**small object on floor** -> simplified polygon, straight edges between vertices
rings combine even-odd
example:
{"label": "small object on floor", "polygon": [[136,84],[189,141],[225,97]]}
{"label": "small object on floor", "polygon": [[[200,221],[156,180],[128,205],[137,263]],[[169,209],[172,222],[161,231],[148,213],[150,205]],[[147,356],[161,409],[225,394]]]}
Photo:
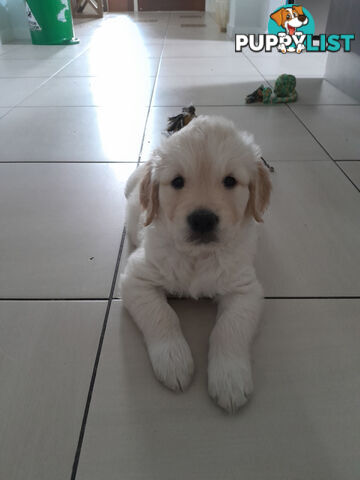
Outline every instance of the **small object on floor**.
{"label": "small object on floor", "polygon": [[263,101],[263,95],[264,85],[260,85],[255,91],[250,94],[246,96],[246,103],[248,104],[252,103],[261,102]]}
{"label": "small object on floor", "polygon": [[188,107],[184,107],[181,114],[174,116],[168,118],[168,123],[167,130],[168,134],[171,134],[178,131],[188,124],[192,119],[196,117],[195,108],[192,104]]}
{"label": "small object on floor", "polygon": [[269,170],[269,171],[273,173],[275,171],[274,167],[273,167],[267,162],[266,161],[263,157],[260,157],[264,164]]}
{"label": "small object on floor", "polygon": [[287,74],[281,74],[276,80],[275,84],[274,91],[269,87],[265,87],[262,85],[256,90],[251,94],[246,97],[246,103],[250,103],[261,102],[265,104],[273,104],[294,102],[297,100],[296,81],[295,76]]}

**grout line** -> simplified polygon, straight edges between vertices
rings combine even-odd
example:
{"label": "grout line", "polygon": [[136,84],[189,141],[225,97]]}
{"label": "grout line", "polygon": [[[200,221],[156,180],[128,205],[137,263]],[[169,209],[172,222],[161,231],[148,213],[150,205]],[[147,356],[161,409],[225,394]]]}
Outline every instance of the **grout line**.
{"label": "grout line", "polygon": [[356,189],[360,194],[360,189],[351,178],[345,171],[338,163],[337,161],[334,161],[336,165],[344,175]]}
{"label": "grout line", "polygon": [[138,163],[138,159],[133,161],[112,161],[108,160],[100,161],[95,160],[93,161],[39,161],[27,160],[19,161],[21,160],[10,161],[12,160],[6,161],[0,161],[0,165],[3,164],[29,164],[27,165],[36,164],[75,164],[80,165],[85,164],[83,165],[105,164],[113,165],[120,164],[132,164],[136,165]]}
{"label": "grout line", "polygon": [[[106,311],[97,351],[91,379],[86,403],[77,446],[74,459],[71,476],[71,480],[75,480],[76,478],[79,462],[89,411],[92,398],[92,395],[95,383],[97,371],[106,330],[111,305],[117,280],[121,257],[124,245],[126,231],[124,226],[122,234],[119,250],[109,297]],[[151,106],[152,99],[155,91],[156,80],[155,80],[152,91],[146,119],[144,126],[144,130],[139,153],[139,160],[142,149],[145,136],[146,128]],[[156,77],[157,79],[161,61],[162,55],[164,48],[166,33],[162,45],[162,51],[157,71]],[[167,24],[167,30],[169,25],[169,16]]]}
{"label": "grout line", "polygon": [[25,302],[29,301],[30,302],[34,301],[39,302],[49,302],[70,301],[76,301],[74,302],[83,301],[87,301],[91,302],[98,301],[108,301],[108,298],[73,298],[69,297],[61,298],[12,298],[14,297],[9,298],[3,297],[5,298],[0,298],[0,302],[6,301],[9,302],[11,301],[16,302]]}
{"label": "grout line", "polygon": [[332,300],[349,299],[347,300],[356,299],[360,299],[360,296],[355,296],[357,295],[351,296],[352,295],[348,296],[265,296],[264,299],[267,300]]}
{"label": "grout line", "polygon": [[332,161],[335,166],[336,166],[355,188],[359,193],[360,191],[360,190],[356,185],[340,166],[337,162],[322,144],[311,131],[304,122],[298,115],[291,107],[289,104],[286,104],[287,107],[304,127],[318,144],[328,156]]}
{"label": "grout line", "polygon": [[50,80],[54,78],[58,73],[66,67],[72,62],[76,59],[78,58],[86,51],[91,47],[89,46],[88,46],[80,53],[78,55],[71,59],[64,65],[53,74],[47,77],[10,77],[13,78],[47,78],[28,95],[16,104],[11,107],[10,110],[5,116],[16,107],[21,106],[21,102],[22,103],[29,98]]}
{"label": "grout line", "polygon": [[109,296],[106,310],[97,350],[95,359],[91,378],[86,402],[76,450],[73,465],[72,467],[71,480],[75,480],[77,473],[80,456],[87,422],[94,387],[99,363],[107,325],[111,306],[113,298],[114,290],[116,285],[120,262],[121,257],[125,240],[125,228],[124,226],[122,233],[119,249],[114,272],[112,283]]}
{"label": "grout line", "polygon": [[[307,126],[293,109],[292,109],[290,104],[284,104],[288,109],[303,126],[323,150],[329,158],[357,190],[360,192],[359,188],[356,185],[351,179],[337,163],[327,150]],[[262,73],[246,54],[245,52],[244,54],[249,61],[260,74],[268,84],[272,87],[272,86]],[[319,104],[313,104],[315,105],[309,104],[300,104],[300,106],[313,106]],[[338,104],[335,106],[340,106],[343,104]],[[357,105],[349,105],[352,106],[359,106]],[[335,105],[333,104],[327,104],[330,105]],[[323,105],[325,104],[320,104]]]}
{"label": "grout line", "polygon": [[322,149],[329,158],[333,161],[335,160],[333,158],[327,150],[316,137],[304,122],[298,115],[291,107],[289,104],[285,104],[285,105],[288,109],[303,126],[308,132],[316,142]]}
{"label": "grout line", "polygon": [[144,129],[140,145],[139,155],[138,156],[137,167],[140,165],[141,159],[147,127],[153,100],[158,80],[159,76],[159,72],[161,67],[165,47],[165,43],[169,26],[170,16],[168,18],[166,30],[165,35],[163,39],[162,48],[155,76],[155,80],[153,85],[149,102],[148,108],[144,125]]}

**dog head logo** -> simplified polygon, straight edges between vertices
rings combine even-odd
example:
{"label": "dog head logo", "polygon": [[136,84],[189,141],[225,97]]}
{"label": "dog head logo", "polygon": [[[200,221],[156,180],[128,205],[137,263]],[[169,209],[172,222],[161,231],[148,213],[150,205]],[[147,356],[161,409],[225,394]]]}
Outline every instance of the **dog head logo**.
{"label": "dog head logo", "polygon": [[276,11],[270,15],[270,18],[274,20],[277,24],[277,25],[282,27],[288,35],[293,35],[296,33],[297,29],[309,23],[308,17],[304,14],[302,6],[293,5],[290,7],[284,7]]}
{"label": "dog head logo", "polygon": [[[280,39],[284,39],[284,41],[279,43],[278,48],[282,53],[293,52],[301,53],[302,50],[305,50],[305,38],[307,34],[314,34],[314,21],[310,13],[305,8],[300,5],[286,5],[270,14],[269,24],[268,27],[269,33],[278,35]],[[290,45],[285,39],[293,39]]]}

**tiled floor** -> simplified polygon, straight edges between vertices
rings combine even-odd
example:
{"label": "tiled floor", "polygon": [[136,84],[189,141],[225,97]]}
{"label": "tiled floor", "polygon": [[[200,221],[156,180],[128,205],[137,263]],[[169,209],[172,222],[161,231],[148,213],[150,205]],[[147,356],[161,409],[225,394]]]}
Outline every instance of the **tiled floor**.
{"label": "tiled floor", "polygon": [[[68,47],[36,47],[29,45],[4,45],[0,52],[0,478],[15,480],[78,479],[223,480],[357,480],[360,468],[359,374],[360,368],[360,214],[360,104],[323,79],[326,57],[320,54],[292,56],[234,53],[233,44],[220,34],[211,16],[198,13],[197,17],[165,12],[107,16],[102,20],[80,21],[75,29],[82,43]],[[261,229],[257,269],[267,297],[262,327],[253,351],[255,396],[237,417],[228,417],[210,401],[206,389],[207,340],[215,319],[215,305],[208,301],[172,300],[195,357],[196,375],[190,390],[178,396],[164,389],[155,380],[139,333],[124,310],[116,285],[119,270],[125,265],[128,247],[123,237],[124,215],[123,183],[139,161],[144,161],[161,140],[167,117],[193,101],[199,113],[224,115],[255,135],[265,158],[274,165],[272,203]],[[244,96],[285,71],[298,75],[299,101],[289,106],[245,106]]]}

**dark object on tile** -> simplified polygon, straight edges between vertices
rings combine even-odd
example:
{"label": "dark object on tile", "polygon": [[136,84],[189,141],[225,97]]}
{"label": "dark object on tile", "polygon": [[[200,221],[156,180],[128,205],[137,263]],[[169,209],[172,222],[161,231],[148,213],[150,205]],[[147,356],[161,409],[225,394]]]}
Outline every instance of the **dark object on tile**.
{"label": "dark object on tile", "polygon": [[206,24],[197,24],[193,23],[187,24],[183,23],[185,24],[181,24],[181,27],[206,27]]}
{"label": "dark object on tile", "polygon": [[192,104],[188,107],[183,107],[182,112],[181,114],[175,116],[169,117],[168,116],[168,121],[167,130],[168,134],[171,134],[178,131],[189,123],[192,119],[196,117],[195,108]]}
{"label": "dark object on tile", "polygon": [[267,162],[266,161],[263,157],[260,157],[264,164],[269,170],[269,171],[273,173],[275,171],[274,167],[273,167]]}
{"label": "dark object on tile", "polygon": [[255,91],[250,94],[246,96],[246,103],[248,104],[252,103],[261,102],[263,101],[263,95],[264,85],[260,85]]}

